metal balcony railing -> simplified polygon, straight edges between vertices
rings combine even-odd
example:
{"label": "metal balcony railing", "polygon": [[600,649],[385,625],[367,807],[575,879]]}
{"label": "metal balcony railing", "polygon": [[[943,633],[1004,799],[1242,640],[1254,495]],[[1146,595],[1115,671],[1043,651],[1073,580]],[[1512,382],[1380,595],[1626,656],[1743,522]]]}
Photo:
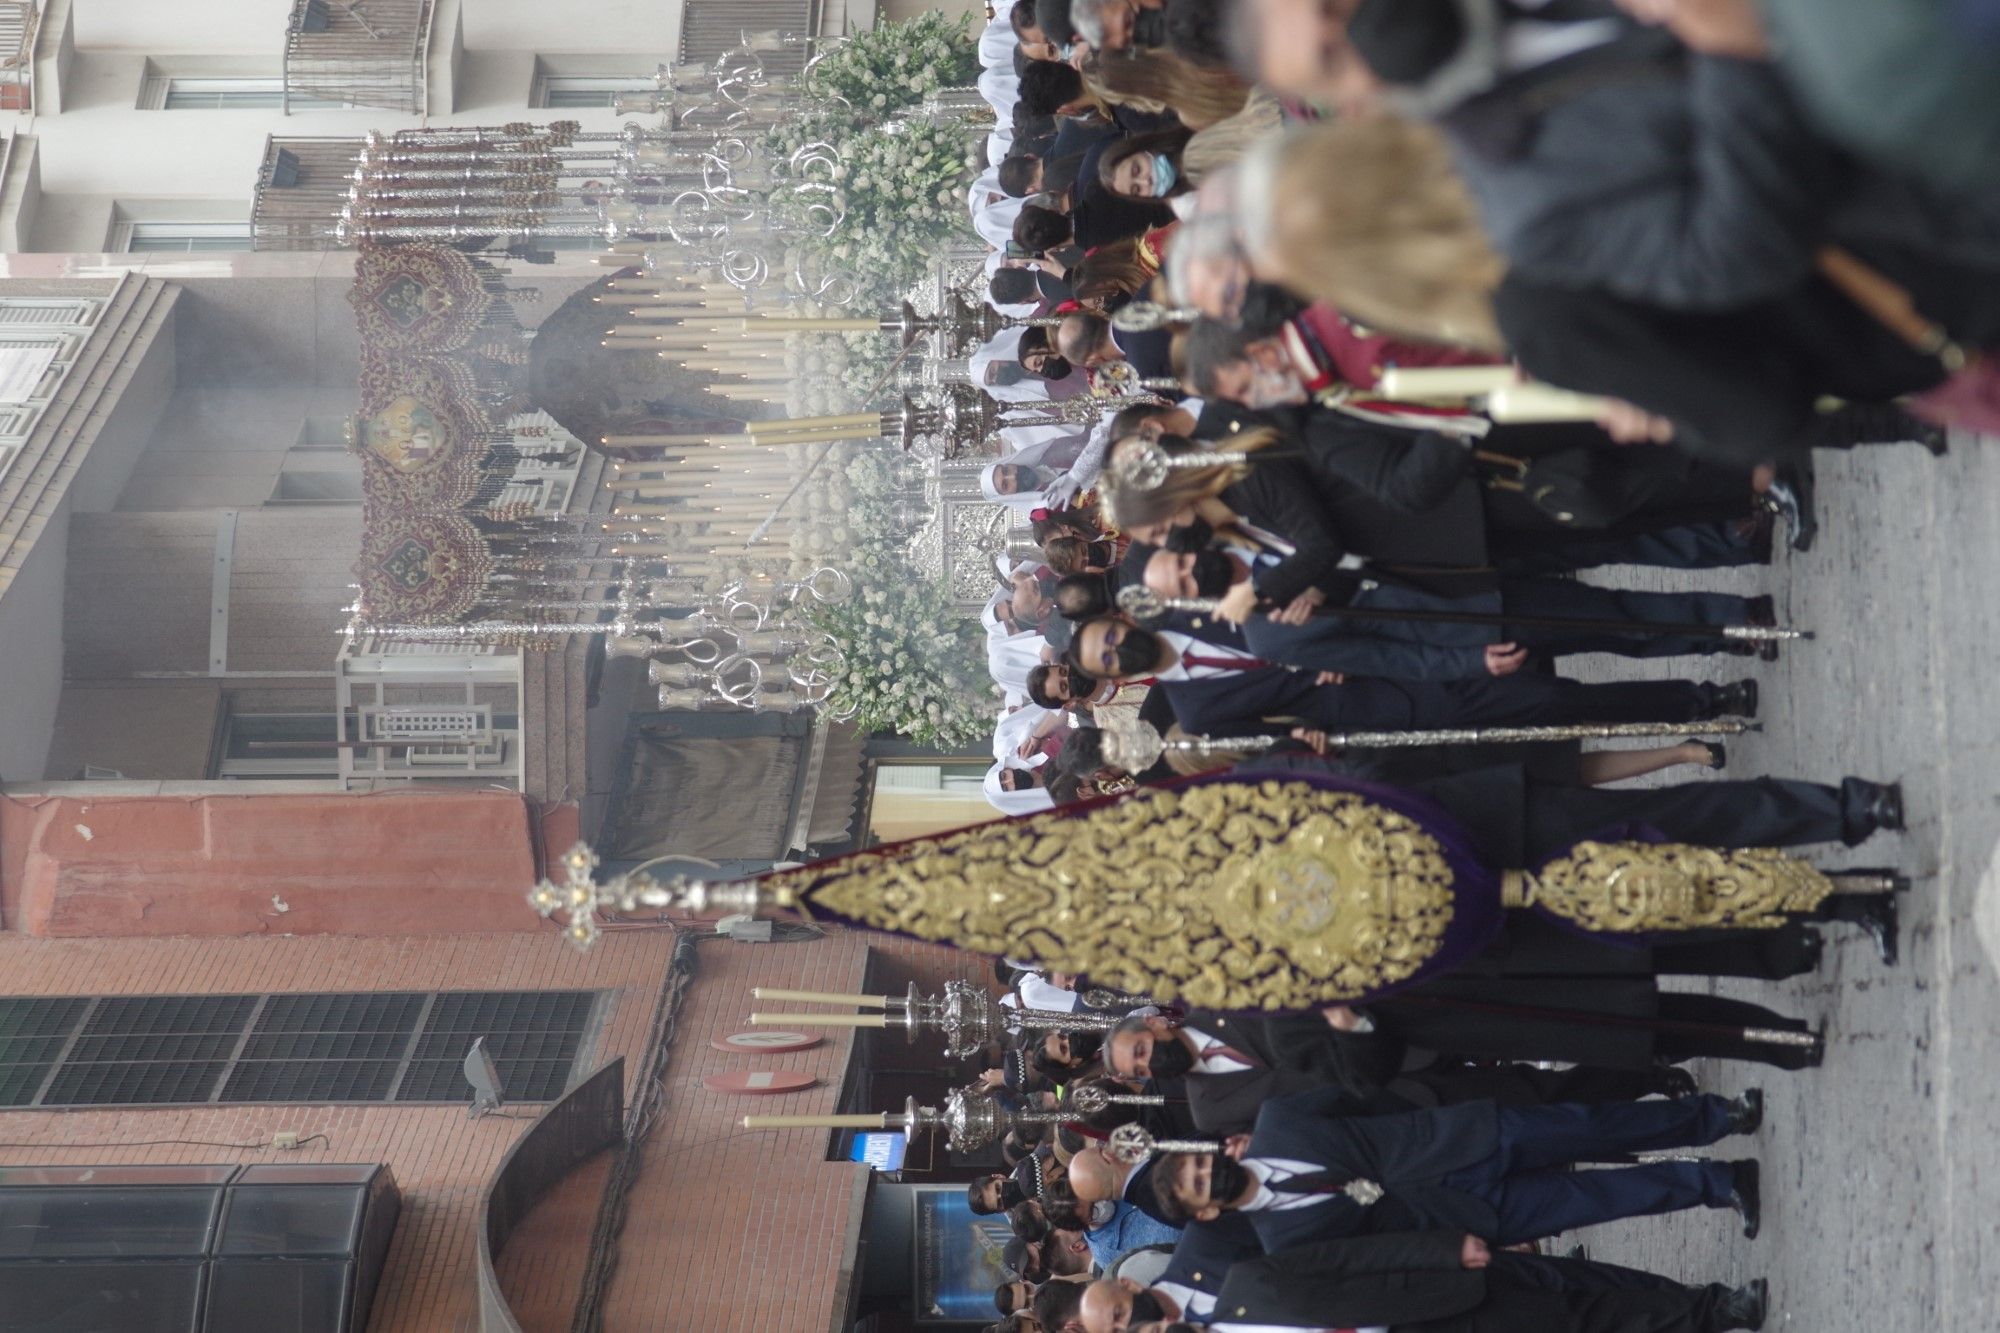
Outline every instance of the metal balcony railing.
{"label": "metal balcony railing", "polygon": [[289,22],[283,68],[287,113],[294,98],[422,114],[426,109],[427,55],[433,0],[294,0]]}
{"label": "metal balcony railing", "polygon": [[39,28],[39,7],[35,0],[0,0],[0,111],[29,111],[33,109],[34,51]]}

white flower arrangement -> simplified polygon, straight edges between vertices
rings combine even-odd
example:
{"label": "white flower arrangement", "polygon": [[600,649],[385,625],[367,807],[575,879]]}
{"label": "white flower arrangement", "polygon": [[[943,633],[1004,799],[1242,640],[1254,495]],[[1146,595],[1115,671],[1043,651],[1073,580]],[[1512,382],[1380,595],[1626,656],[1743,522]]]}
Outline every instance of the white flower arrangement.
{"label": "white flower arrangement", "polygon": [[919,743],[949,745],[976,741],[990,729],[990,688],[986,677],[982,627],[954,610],[948,586],[922,577],[899,560],[858,565],[857,574],[867,582],[856,599],[813,607],[809,619],[836,642],[849,668],[828,701],[829,709],[847,711],[864,731],[889,731]]}
{"label": "white flower arrangement", "polygon": [[911,19],[884,23],[859,33],[817,63],[811,72],[812,93],[843,98],[852,106],[891,110],[914,104],[937,88],[972,85],[979,72],[977,49],[965,16],[950,17],[933,10]]}

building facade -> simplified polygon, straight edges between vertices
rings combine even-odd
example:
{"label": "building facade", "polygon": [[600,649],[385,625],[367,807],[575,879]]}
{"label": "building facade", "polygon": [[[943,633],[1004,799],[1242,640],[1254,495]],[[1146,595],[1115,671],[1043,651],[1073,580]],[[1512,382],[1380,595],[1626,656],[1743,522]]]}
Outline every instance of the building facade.
{"label": "building facade", "polygon": [[[937,1095],[948,1072],[936,1051],[832,1030],[813,1048],[764,1057],[710,1044],[743,1027],[752,985],[898,993],[986,966],[927,946],[794,928],[768,944],[732,941],[699,921],[616,930],[589,956],[574,954],[523,905],[523,889],[601,813],[604,763],[643,741],[668,759],[687,743],[789,745],[791,794],[704,850],[746,868],[846,836],[862,754],[853,735],[708,736],[669,715],[598,724],[590,705],[604,684],[587,653],[409,651],[350,632],[351,566],[362,539],[358,466],[343,444],[359,371],[348,254],[252,251],[251,200],[269,140],[563,117],[608,130],[661,63],[713,56],[747,27],[836,32],[877,19],[874,5],[752,0],[538,6],[519,0],[232,1],[177,7],[110,0],[0,5],[0,680],[0,1213],[42,1247],[0,1259],[0,1308],[62,1311],[73,1264],[96,1265],[82,1290],[221,1330],[251,1261],[271,1298],[269,1329],[551,1330],[693,1328],[784,1333],[911,1326],[911,1262],[866,1238],[909,1235],[909,1198],[822,1130],[749,1135],[734,1123],[747,1110],[819,1113]],[[289,1224],[274,1249],[232,1250],[263,1187],[369,1193],[343,1244]],[[599,475],[580,449],[568,463],[524,463],[507,497],[552,513],[589,506]],[[495,1058],[508,1105],[474,1120],[461,1063],[477,1036]],[[811,1076],[806,1090],[756,1099],[710,1090],[704,1076],[769,1069]],[[603,272],[581,251],[534,270],[542,310]],[[113,1255],[132,1219],[175,1199],[194,1221]],[[974,1166],[917,1144],[905,1176],[963,1181]],[[77,1216],[102,1233],[62,1251]]]}

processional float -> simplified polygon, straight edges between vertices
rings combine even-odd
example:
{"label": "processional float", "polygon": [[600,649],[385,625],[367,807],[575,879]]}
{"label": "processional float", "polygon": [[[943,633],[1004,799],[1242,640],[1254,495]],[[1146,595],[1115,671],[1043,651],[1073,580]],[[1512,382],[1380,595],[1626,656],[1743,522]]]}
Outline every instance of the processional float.
{"label": "processional float", "polygon": [[[288,227],[370,255],[435,253],[440,264],[473,267],[458,248],[480,242],[527,254],[544,240],[601,239],[623,272],[605,287],[607,354],[644,350],[703,372],[722,395],[764,401],[786,390],[783,348],[852,330],[855,320],[826,316],[858,298],[858,276],[811,262],[801,241],[832,233],[843,217],[840,146],[816,141],[775,157],[764,140],[828,101],[815,69],[840,42],[745,32],[741,46],[705,66],[661,67],[655,92],[618,108],[643,118],[612,132],[585,132],[576,122],[423,129],[365,136],[348,175],[306,171],[284,150],[267,164],[270,192],[290,209]],[[484,492],[428,492],[372,533],[350,635],[409,644],[551,647],[579,635],[606,635],[612,655],[645,657],[663,709],[718,701],[750,709],[820,707],[844,669],[831,640],[812,626],[811,608],[848,595],[844,574],[786,559],[804,461],[794,446],[885,437],[906,451],[950,456],[991,435],[993,407],[973,386],[936,384],[884,411],[754,422],[737,432],[608,429],[585,442],[608,450],[651,454],[620,467],[610,521],[492,508]],[[863,323],[932,355],[957,354],[981,325],[961,304],[928,316],[908,306]],[[383,448],[407,481],[433,468],[439,442],[455,422],[408,395]],[[975,90],[942,89],[905,117],[974,128],[982,103]],[[413,311],[464,310],[400,274],[381,304],[390,330]],[[793,48],[805,57],[798,74],[770,73],[767,56]],[[449,381],[465,348],[454,343],[432,378]],[[356,439],[373,445],[385,426],[364,416]],[[500,362],[525,359],[501,339],[492,343]]]}

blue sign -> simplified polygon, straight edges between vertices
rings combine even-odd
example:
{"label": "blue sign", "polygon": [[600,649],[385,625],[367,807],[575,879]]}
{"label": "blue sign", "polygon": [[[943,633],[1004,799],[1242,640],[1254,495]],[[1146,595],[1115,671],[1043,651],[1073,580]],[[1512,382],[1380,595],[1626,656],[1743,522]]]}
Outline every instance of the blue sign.
{"label": "blue sign", "polygon": [[863,1132],[855,1135],[850,1147],[849,1160],[866,1164],[878,1171],[898,1170],[903,1166],[907,1148],[907,1135],[902,1132]]}
{"label": "blue sign", "polygon": [[1001,1259],[1012,1229],[1004,1216],[977,1216],[971,1213],[964,1185],[921,1186],[912,1194],[915,1207],[915,1322],[919,1325],[972,1320],[991,1321],[994,1289],[1005,1276]]}

